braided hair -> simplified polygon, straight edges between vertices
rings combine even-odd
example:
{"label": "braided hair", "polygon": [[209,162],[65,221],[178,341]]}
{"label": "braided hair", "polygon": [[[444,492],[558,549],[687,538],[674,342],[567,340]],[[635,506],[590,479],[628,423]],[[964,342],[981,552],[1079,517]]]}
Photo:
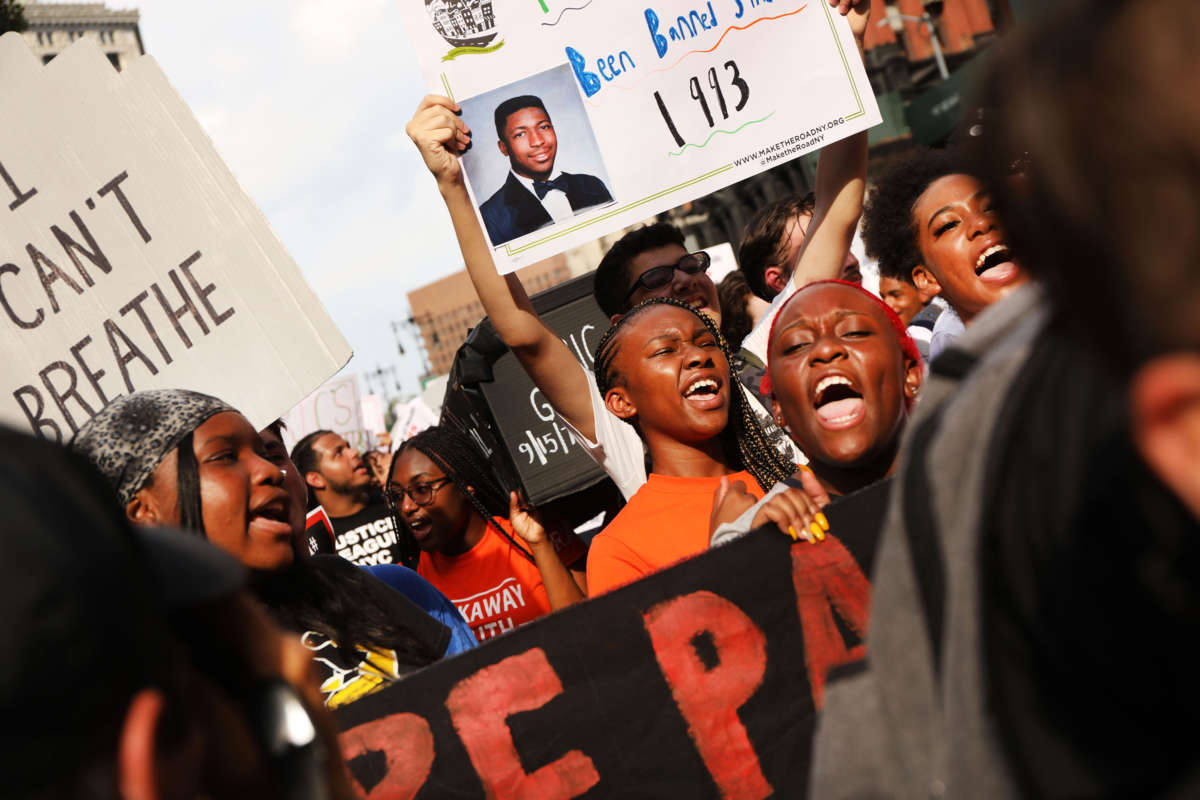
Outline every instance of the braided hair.
{"label": "braided hair", "polygon": [[[731,409],[728,423],[720,435],[721,442],[727,455],[736,459],[738,467],[749,472],[764,491],[792,474],[795,468],[771,445],[751,408],[740,383],[731,372],[729,378]],[[683,301],[670,297],[657,297],[640,303],[611,326],[597,345],[594,361],[594,373],[601,396],[625,380],[615,369],[614,362],[619,349],[620,332],[628,322],[652,307],[663,305],[673,306],[686,310],[699,318],[714,337],[728,364],[736,362],[727,342],[712,318]]]}
{"label": "braided hair", "polygon": [[[425,455],[449,478],[468,501],[474,511],[526,558],[532,563],[536,563],[531,552],[521,544],[496,521],[495,517],[507,517],[509,508],[508,493],[498,480],[482,454],[465,433],[444,424],[423,430],[401,444],[392,461],[392,472],[405,450],[415,449]],[[401,538],[402,557],[420,558],[415,540],[409,533]],[[389,504],[396,531],[407,531],[407,527],[400,524],[399,508],[389,498]],[[387,483],[391,483],[391,471]]]}

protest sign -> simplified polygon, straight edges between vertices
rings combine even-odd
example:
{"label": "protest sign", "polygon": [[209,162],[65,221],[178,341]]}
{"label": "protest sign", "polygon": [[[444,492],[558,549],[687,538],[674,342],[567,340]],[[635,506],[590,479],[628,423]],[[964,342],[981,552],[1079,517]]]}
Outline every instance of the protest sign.
{"label": "protest sign", "polygon": [[175,387],[204,391],[230,402],[260,426],[279,415],[350,359],[349,347],[256,207],[237,183],[190,112],[150,57],[143,56],[118,73],[90,39],[80,39],[46,66],[39,64],[18,33],[0,37],[0,104],[9,123],[0,127],[0,337],[5,355],[0,394],[0,420],[53,440],[64,441],[112,398],[141,389]]}
{"label": "protest sign", "polygon": [[[478,324],[457,354],[451,369],[452,386],[442,415],[466,431],[478,427],[463,410],[464,406],[486,420],[504,448],[530,503],[538,506],[572,494],[605,479],[605,474],[558,416],[514,356],[499,339],[487,317]],[[594,350],[609,323],[594,298],[592,275],[587,273],[534,296],[531,301],[540,319],[561,338],[586,371],[592,371]]]}
{"label": "protest sign", "polygon": [[287,412],[283,418],[285,423],[285,442],[289,450],[304,436],[318,430],[328,430],[339,434],[354,448],[363,452],[373,447],[373,438],[364,421],[363,405],[358,373],[338,374],[321,385]]}
{"label": "protest sign", "polygon": [[338,708],[343,753],[360,788],[371,799],[445,797],[633,798],[689,797],[752,798],[804,796],[815,715],[822,701],[827,670],[862,657],[870,588],[867,582],[887,495],[886,483],[831,504],[826,510],[834,534],[819,544],[795,543],[775,530],[764,529],[619,590],[555,613],[403,680],[401,684]]}
{"label": "protest sign", "polygon": [[498,4],[490,0],[430,0],[401,4],[406,29],[431,90],[458,99],[473,139],[461,161],[470,192],[503,273],[634,223],[878,123],[881,118],[848,25],[822,0],[658,0],[654,2],[561,0]]}
{"label": "protest sign", "polygon": [[403,442],[415,435],[419,432],[438,423],[438,415],[426,402],[420,395],[406,402],[397,402],[393,404],[392,409],[395,421],[391,431],[392,446],[394,451]]}

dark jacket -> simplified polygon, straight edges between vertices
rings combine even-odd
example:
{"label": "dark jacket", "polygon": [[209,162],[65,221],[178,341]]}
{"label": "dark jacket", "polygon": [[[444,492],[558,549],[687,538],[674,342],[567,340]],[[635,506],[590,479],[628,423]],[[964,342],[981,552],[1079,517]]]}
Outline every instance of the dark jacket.
{"label": "dark jacket", "polygon": [[[492,246],[500,245],[552,223],[552,218],[535,195],[525,188],[510,171],[504,185],[481,205],[480,209]],[[561,177],[569,183],[566,193],[572,209],[578,211],[603,203],[610,202],[613,198],[601,180],[591,175],[562,172]]]}

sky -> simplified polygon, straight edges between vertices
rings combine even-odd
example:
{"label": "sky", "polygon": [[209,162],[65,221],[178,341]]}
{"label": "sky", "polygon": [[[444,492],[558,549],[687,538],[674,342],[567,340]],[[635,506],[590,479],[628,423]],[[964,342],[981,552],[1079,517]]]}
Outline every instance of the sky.
{"label": "sky", "polygon": [[407,356],[399,356],[390,322],[408,319],[407,292],[463,267],[450,223],[432,179],[403,129],[426,90],[416,61],[410,52],[396,0],[207,0],[202,3],[173,0],[106,0],[110,8],[138,7],[143,44],[193,111],[227,163],[270,222],[356,353],[345,371],[361,373],[395,365],[403,392],[390,385],[391,394],[412,394],[420,389],[415,333],[403,334]]}

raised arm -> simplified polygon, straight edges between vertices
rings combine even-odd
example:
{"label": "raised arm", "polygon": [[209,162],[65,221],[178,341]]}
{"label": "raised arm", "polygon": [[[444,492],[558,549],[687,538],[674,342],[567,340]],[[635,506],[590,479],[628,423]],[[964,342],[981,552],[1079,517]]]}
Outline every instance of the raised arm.
{"label": "raised arm", "polygon": [[429,95],[422,100],[406,129],[433,175],[450,215],[467,270],[484,309],[495,329],[551,405],[586,438],[595,440],[595,426],[586,376],[573,354],[560,337],[540,320],[515,274],[502,276],[498,273],[487,242],[467,192],[457,156],[470,144],[470,132],[458,116],[459,106],[447,97]]}
{"label": "raised arm", "polygon": [[[789,294],[810,283],[839,277],[862,212],[866,180],[868,132],[864,131],[828,145],[821,151],[818,163],[813,216],[788,285],[782,294]],[[864,37],[870,10],[869,0],[828,0],[848,20],[861,57]]]}
{"label": "raised arm", "polygon": [[[786,286],[772,301],[771,306],[741,343],[744,349],[765,362],[770,328],[779,309],[797,290],[812,282],[838,278],[861,215],[866,181],[867,149],[867,135],[865,131],[830,144],[821,150],[818,161],[814,213],[798,255],[796,264]],[[869,16],[869,0],[828,0],[831,6],[838,6],[840,13],[847,16],[861,55],[862,42]]]}

